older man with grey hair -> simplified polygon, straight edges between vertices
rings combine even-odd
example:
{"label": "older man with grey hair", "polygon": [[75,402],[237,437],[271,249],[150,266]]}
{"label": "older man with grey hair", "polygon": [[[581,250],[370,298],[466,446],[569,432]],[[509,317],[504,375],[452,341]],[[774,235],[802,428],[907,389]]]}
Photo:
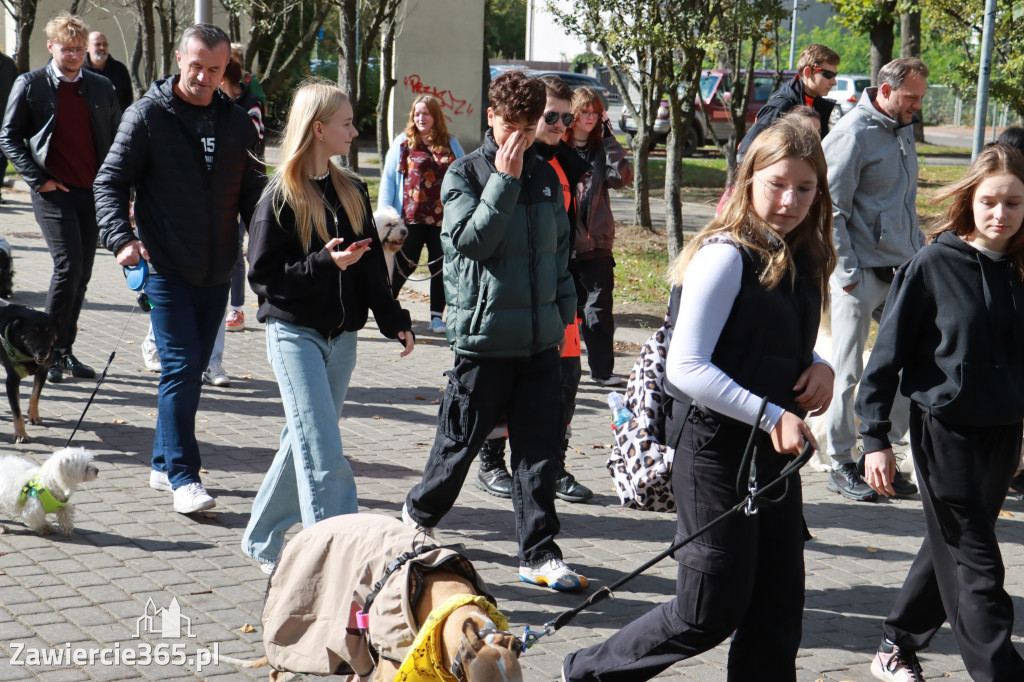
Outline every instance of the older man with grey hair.
{"label": "older man with grey hair", "polygon": [[[854,110],[842,118],[823,141],[833,206],[833,237],[839,260],[830,280],[831,298],[833,365],[836,371],[834,398],[826,416],[826,451],[833,465],[827,488],[856,501],[875,501],[878,495],[863,479],[855,463],[856,427],[854,412],[855,391],[864,369],[863,356],[871,321],[880,317],[895,269],[911,258],[924,244],[916,209],[918,167],[912,125],[926,92],[928,68],[920,59],[901,58],[884,65],[878,75],[879,86],[867,88]],[[909,421],[909,400],[899,395],[891,413],[893,441],[903,439]],[[915,495],[917,488],[898,473],[893,485],[898,496]]]}

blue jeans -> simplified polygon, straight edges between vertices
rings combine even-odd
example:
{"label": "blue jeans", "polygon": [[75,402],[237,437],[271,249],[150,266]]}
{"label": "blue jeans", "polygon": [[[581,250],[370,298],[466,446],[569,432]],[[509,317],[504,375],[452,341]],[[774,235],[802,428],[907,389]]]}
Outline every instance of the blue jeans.
{"label": "blue jeans", "polygon": [[203,372],[209,361],[218,327],[227,303],[228,283],[207,287],[192,286],[174,275],[150,274],[145,290],[153,306],[150,316],[162,368],[158,394],[158,413],[153,451],[152,469],[166,472],[173,488],[200,481],[199,470],[202,463],[195,435],[195,418],[198,409]]}
{"label": "blue jeans", "polygon": [[344,456],[338,424],[356,360],[356,332],[346,332],[329,341],[312,329],[268,317],[266,325],[268,357],[278,381],[287,421],[280,438],[280,447],[256,496],[241,545],[247,555],[260,562],[275,563],[280,556],[285,532],[297,522],[307,527],[326,518],[359,511],[353,471]]}

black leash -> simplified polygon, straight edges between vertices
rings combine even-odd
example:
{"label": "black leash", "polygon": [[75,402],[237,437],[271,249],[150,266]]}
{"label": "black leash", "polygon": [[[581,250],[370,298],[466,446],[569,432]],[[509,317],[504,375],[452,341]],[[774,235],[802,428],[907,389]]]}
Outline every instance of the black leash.
{"label": "black leash", "polygon": [[[535,633],[527,625],[523,640],[523,648],[531,648],[541,637],[554,633],[566,625],[580,613],[590,607],[614,596],[613,591],[619,588],[722,522],[734,514],[743,513],[748,516],[757,515],[760,506],[770,506],[781,501],[788,492],[789,480],[812,457],[814,450],[810,442],[806,443],[800,455],[784,466],[778,477],[758,490],[756,482],[756,441],[757,433],[768,399],[763,399],[744,453],[737,482],[738,495],[747,494],[733,507],[609,586],[603,587],[578,605],[544,624],[542,631]],[[766,494],[781,484],[785,484],[785,490],[776,498],[765,498]],[[749,471],[745,491],[743,484],[745,470]]]}
{"label": "black leash", "polygon": [[117,349],[123,337],[129,323],[137,307],[133,305],[120,335],[112,351],[82,412],[74,428],[64,446],[65,448],[69,447],[83,421],[85,416],[106,376],[109,369],[115,357]]}

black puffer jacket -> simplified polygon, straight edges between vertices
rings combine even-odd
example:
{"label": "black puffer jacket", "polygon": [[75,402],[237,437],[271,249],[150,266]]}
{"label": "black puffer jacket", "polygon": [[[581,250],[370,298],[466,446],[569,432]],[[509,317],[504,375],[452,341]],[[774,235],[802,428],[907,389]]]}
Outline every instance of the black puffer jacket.
{"label": "black puffer jacket", "polygon": [[[792,81],[781,85],[778,90],[774,92],[758,113],[754,124],[746,134],[738,148],[738,154],[743,155],[757,136],[769,127],[780,117],[795,107],[806,104],[806,99],[803,83],[798,76]],[[829,124],[832,112],[837,103],[833,99],[817,96],[813,100],[812,107],[818,114],[821,120],[819,133],[823,139],[829,131]]]}
{"label": "black puffer jacket", "polygon": [[[58,94],[58,80],[49,65],[19,76],[11,89],[0,138],[0,147],[28,185],[35,190],[52,178],[45,165],[55,120]],[[84,93],[88,102],[94,145],[98,159],[103,159],[110,147],[121,113],[114,87],[108,79],[83,69],[79,92]]]}
{"label": "black puffer jacket", "polygon": [[[229,281],[238,251],[238,223],[239,213],[248,225],[266,181],[265,166],[253,156],[258,147],[257,133],[248,115],[217,90],[210,106],[216,109],[214,169],[207,171],[202,144],[180,113],[187,105],[172,92],[176,77],[156,81],[147,93],[124,113],[114,141],[95,181],[94,194],[103,245],[115,254],[132,240],[139,238],[149,251],[151,267],[160,274],[174,274],[193,286],[211,286]],[[136,189],[135,210],[137,238],[129,221],[130,188]]]}

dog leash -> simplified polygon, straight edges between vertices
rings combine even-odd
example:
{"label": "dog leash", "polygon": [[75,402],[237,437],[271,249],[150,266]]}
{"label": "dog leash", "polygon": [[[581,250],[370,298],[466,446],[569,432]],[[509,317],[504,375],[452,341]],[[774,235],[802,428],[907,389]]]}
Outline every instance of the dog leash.
{"label": "dog leash", "polygon": [[106,376],[109,369],[115,357],[117,349],[125,333],[135,311],[138,307],[138,304],[133,304],[121,333],[117,340],[90,396],[77,422],[64,446],[65,448],[69,447],[83,421],[85,416]]}
{"label": "dog leash", "polygon": [[[421,265],[414,263],[403,251],[399,251],[396,253],[404,259],[406,265],[409,269],[408,271],[410,275],[417,269],[431,266],[439,262],[442,262],[444,258],[443,255],[440,257]],[[405,280],[414,282],[421,281],[427,281],[441,274],[441,269],[436,272],[426,277],[414,278],[407,276]]]}
{"label": "dog leash", "polygon": [[[529,649],[543,637],[554,633],[570,622],[580,613],[590,607],[614,596],[616,590],[733,515],[741,513],[747,516],[756,515],[762,505],[766,507],[781,502],[788,492],[789,480],[809,461],[814,451],[810,442],[806,442],[799,456],[788,463],[774,480],[759,489],[756,482],[756,436],[767,402],[766,397],[762,402],[743,456],[737,482],[737,488],[742,496],[744,471],[748,471],[746,494],[736,505],[609,586],[603,587],[578,605],[560,614],[537,631],[533,631],[527,625],[523,637],[523,649]],[[774,499],[765,497],[768,492],[783,483],[787,486],[780,496]]]}

